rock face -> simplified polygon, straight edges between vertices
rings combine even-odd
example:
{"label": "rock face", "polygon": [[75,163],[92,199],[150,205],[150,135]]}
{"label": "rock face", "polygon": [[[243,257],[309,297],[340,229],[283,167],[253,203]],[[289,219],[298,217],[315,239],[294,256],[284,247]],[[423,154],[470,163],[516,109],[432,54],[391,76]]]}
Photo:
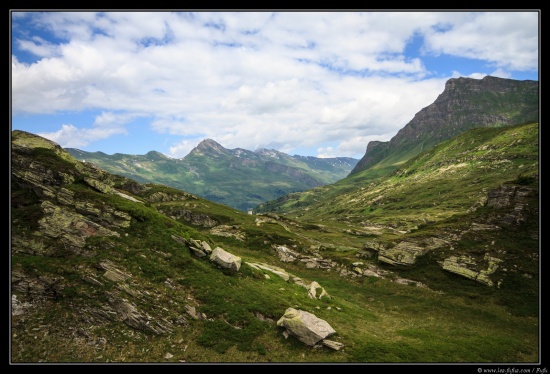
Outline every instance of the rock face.
{"label": "rock face", "polygon": [[287,332],[309,346],[313,346],[323,339],[337,333],[325,320],[321,319],[310,313],[305,311],[292,308],[288,308],[283,315],[277,322],[277,326],[285,327]]}
{"label": "rock face", "polygon": [[443,141],[451,138],[473,127],[494,126],[503,126],[538,121],[538,93],[539,85],[537,81],[526,80],[522,81],[487,76],[482,79],[462,78],[450,78],[446,83],[445,89],[432,104],[424,108],[388,142],[370,142],[367,147],[365,156],[355,166],[350,175],[367,169],[390,155],[401,154],[415,155]]}

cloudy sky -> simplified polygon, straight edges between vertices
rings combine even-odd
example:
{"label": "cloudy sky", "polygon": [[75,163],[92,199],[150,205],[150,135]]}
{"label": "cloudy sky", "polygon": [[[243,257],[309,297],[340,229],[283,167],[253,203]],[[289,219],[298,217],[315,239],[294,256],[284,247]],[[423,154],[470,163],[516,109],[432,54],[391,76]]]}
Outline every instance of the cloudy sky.
{"label": "cloudy sky", "polygon": [[455,77],[481,78],[487,75],[522,80],[539,80],[540,12],[536,10],[475,12],[367,11],[200,12],[122,11],[95,12],[87,11],[11,11],[11,129],[25,130],[52,140],[60,145],[92,152],[142,154],[155,150],[171,157],[182,158],[203,139],[210,138],[227,148],[274,149],[291,154],[325,157],[345,156],[362,158],[369,140],[390,140],[416,113],[433,102],[443,90],[446,80]]}

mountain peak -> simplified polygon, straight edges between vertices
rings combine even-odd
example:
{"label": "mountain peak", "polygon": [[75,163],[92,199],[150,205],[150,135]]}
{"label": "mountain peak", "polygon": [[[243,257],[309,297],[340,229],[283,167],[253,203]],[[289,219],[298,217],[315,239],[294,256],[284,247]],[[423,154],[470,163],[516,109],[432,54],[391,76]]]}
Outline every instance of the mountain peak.
{"label": "mountain peak", "polygon": [[539,116],[538,82],[529,80],[523,81],[487,76],[482,79],[477,79],[465,77],[451,78],[446,82],[444,90],[433,103],[417,112],[412,120],[400,130],[390,141],[372,143],[367,146],[367,152],[357,164],[350,174],[354,174],[367,169],[377,164],[381,167],[383,163],[397,165],[396,160],[406,160],[439,143],[474,127],[485,127],[504,126],[537,121]]}
{"label": "mountain peak", "polygon": [[210,154],[215,153],[219,154],[221,153],[225,153],[227,150],[221,145],[215,141],[209,138],[208,138],[201,141],[190,153],[197,154],[203,154],[208,153]]}
{"label": "mountain peak", "polygon": [[200,148],[213,148],[220,147],[224,148],[221,145],[212,139],[208,138],[202,140],[197,147]]}

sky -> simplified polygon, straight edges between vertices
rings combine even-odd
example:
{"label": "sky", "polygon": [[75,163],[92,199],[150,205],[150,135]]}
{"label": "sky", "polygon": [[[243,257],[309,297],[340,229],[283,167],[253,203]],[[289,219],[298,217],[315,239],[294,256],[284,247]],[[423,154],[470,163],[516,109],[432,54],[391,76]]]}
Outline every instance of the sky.
{"label": "sky", "polygon": [[82,151],[142,155],[155,150],[173,158],[182,158],[203,140],[209,138],[229,149],[241,148],[253,151],[262,148],[273,149],[293,155],[324,157],[362,157],[370,140],[388,141],[422,109],[435,101],[450,78],[465,77],[480,79],[487,75],[520,80],[539,80],[540,10],[440,11],[244,11],[107,11],[11,10],[11,97],[10,130],[24,130],[52,140],[64,148],[76,148]]}

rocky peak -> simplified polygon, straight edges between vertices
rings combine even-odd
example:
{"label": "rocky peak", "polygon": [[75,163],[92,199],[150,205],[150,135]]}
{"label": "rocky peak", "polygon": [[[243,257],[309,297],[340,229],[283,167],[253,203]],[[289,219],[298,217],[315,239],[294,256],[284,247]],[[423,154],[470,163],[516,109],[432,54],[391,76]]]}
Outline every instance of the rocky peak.
{"label": "rocky peak", "polygon": [[443,94],[450,94],[457,90],[462,94],[469,92],[477,92],[487,90],[498,93],[505,93],[509,91],[511,87],[516,87],[525,84],[529,85],[534,84],[538,84],[538,82],[529,80],[521,81],[512,79],[500,78],[492,76],[486,76],[481,79],[467,78],[466,77],[452,78],[447,81],[445,87]]}
{"label": "rocky peak", "polygon": [[202,154],[200,155],[209,154],[223,154],[227,152],[227,150],[221,145],[215,141],[211,139],[207,138],[200,142],[190,153],[193,154]]}
{"label": "rocky peak", "polygon": [[538,96],[539,86],[538,81],[524,80],[524,81],[487,76],[482,79],[467,78],[463,77],[450,79],[446,82],[445,89],[433,103],[419,111],[410,122],[406,125],[388,142],[377,142],[372,145],[368,145],[366,154],[357,164],[350,174],[356,173],[369,168],[390,155],[394,160],[399,159],[405,160],[446,140],[474,127],[505,126],[538,121],[539,114],[538,103]]}

